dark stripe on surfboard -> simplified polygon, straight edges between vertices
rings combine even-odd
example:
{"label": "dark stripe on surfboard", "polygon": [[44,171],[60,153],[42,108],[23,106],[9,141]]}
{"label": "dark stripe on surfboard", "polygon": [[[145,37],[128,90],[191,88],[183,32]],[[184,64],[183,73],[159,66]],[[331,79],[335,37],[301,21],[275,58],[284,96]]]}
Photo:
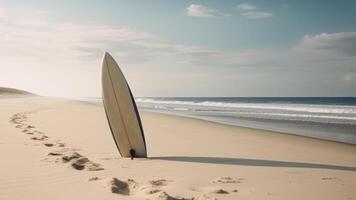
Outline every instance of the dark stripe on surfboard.
{"label": "dark stripe on surfboard", "polygon": [[142,124],[141,120],[136,104],[130,88],[127,82],[127,86],[129,90],[130,94],[133,104],[136,115],[139,125],[141,132],[141,133],[143,140],[146,152],[146,157],[147,155],[147,150],[145,138]]}

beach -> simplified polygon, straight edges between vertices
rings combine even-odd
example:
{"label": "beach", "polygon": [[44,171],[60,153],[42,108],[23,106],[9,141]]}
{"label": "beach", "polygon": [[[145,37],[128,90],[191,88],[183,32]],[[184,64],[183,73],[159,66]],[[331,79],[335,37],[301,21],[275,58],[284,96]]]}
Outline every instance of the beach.
{"label": "beach", "polygon": [[354,145],[248,128],[232,126],[191,118],[151,112],[140,112],[144,129],[149,159],[137,159],[121,158],[113,140],[102,105],[82,101],[27,95],[10,95],[0,98],[0,123],[1,127],[0,142],[1,169],[0,174],[0,199],[145,199],[297,199],[348,199],[356,199],[356,146]]}

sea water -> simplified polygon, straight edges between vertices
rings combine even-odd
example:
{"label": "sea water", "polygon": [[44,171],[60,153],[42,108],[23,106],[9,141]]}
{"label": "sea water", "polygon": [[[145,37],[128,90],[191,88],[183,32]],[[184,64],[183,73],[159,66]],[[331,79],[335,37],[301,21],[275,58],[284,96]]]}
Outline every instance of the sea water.
{"label": "sea water", "polygon": [[352,144],[356,144],[356,97],[258,97],[249,98],[245,97],[155,97],[135,98],[139,110],[164,113],[187,116],[236,126],[254,128],[298,135]]}
{"label": "sea water", "polygon": [[212,97],[196,98],[187,97],[185,98],[136,98],[137,105],[142,110],[160,112],[188,116],[231,125],[261,129],[293,134],[347,143],[356,144],[356,98],[344,97],[320,97],[316,98],[306,97],[285,97],[281,98],[271,97],[246,98],[236,97]]}

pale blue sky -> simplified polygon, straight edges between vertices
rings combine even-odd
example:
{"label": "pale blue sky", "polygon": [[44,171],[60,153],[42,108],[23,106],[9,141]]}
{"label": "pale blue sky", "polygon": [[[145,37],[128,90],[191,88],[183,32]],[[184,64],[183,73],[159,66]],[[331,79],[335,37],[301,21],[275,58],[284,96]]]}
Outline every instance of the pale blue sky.
{"label": "pale blue sky", "polygon": [[64,96],[100,96],[100,58],[103,51],[110,51],[123,69],[136,96],[356,96],[356,19],[356,1],[306,1],[258,0],[234,1],[187,1],[183,0],[171,1],[121,1],[115,0],[97,1],[91,0],[71,1],[67,0],[55,1],[25,0],[13,1],[0,0],[0,42],[4,44],[0,51],[0,85],[22,88],[45,95]]}

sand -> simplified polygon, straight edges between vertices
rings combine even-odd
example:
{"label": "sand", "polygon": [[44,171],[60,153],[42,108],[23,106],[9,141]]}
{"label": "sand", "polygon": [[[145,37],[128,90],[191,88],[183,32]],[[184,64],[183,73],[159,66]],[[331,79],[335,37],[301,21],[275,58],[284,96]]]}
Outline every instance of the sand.
{"label": "sand", "polygon": [[154,113],[142,112],[141,115],[146,136],[149,159],[138,159],[132,160],[120,157],[112,138],[102,106],[78,101],[34,96],[24,96],[20,98],[0,98],[0,164],[0,199],[8,200],[15,199],[142,199],[291,199],[349,199],[356,199],[356,146],[266,131],[229,126],[196,119]]}

